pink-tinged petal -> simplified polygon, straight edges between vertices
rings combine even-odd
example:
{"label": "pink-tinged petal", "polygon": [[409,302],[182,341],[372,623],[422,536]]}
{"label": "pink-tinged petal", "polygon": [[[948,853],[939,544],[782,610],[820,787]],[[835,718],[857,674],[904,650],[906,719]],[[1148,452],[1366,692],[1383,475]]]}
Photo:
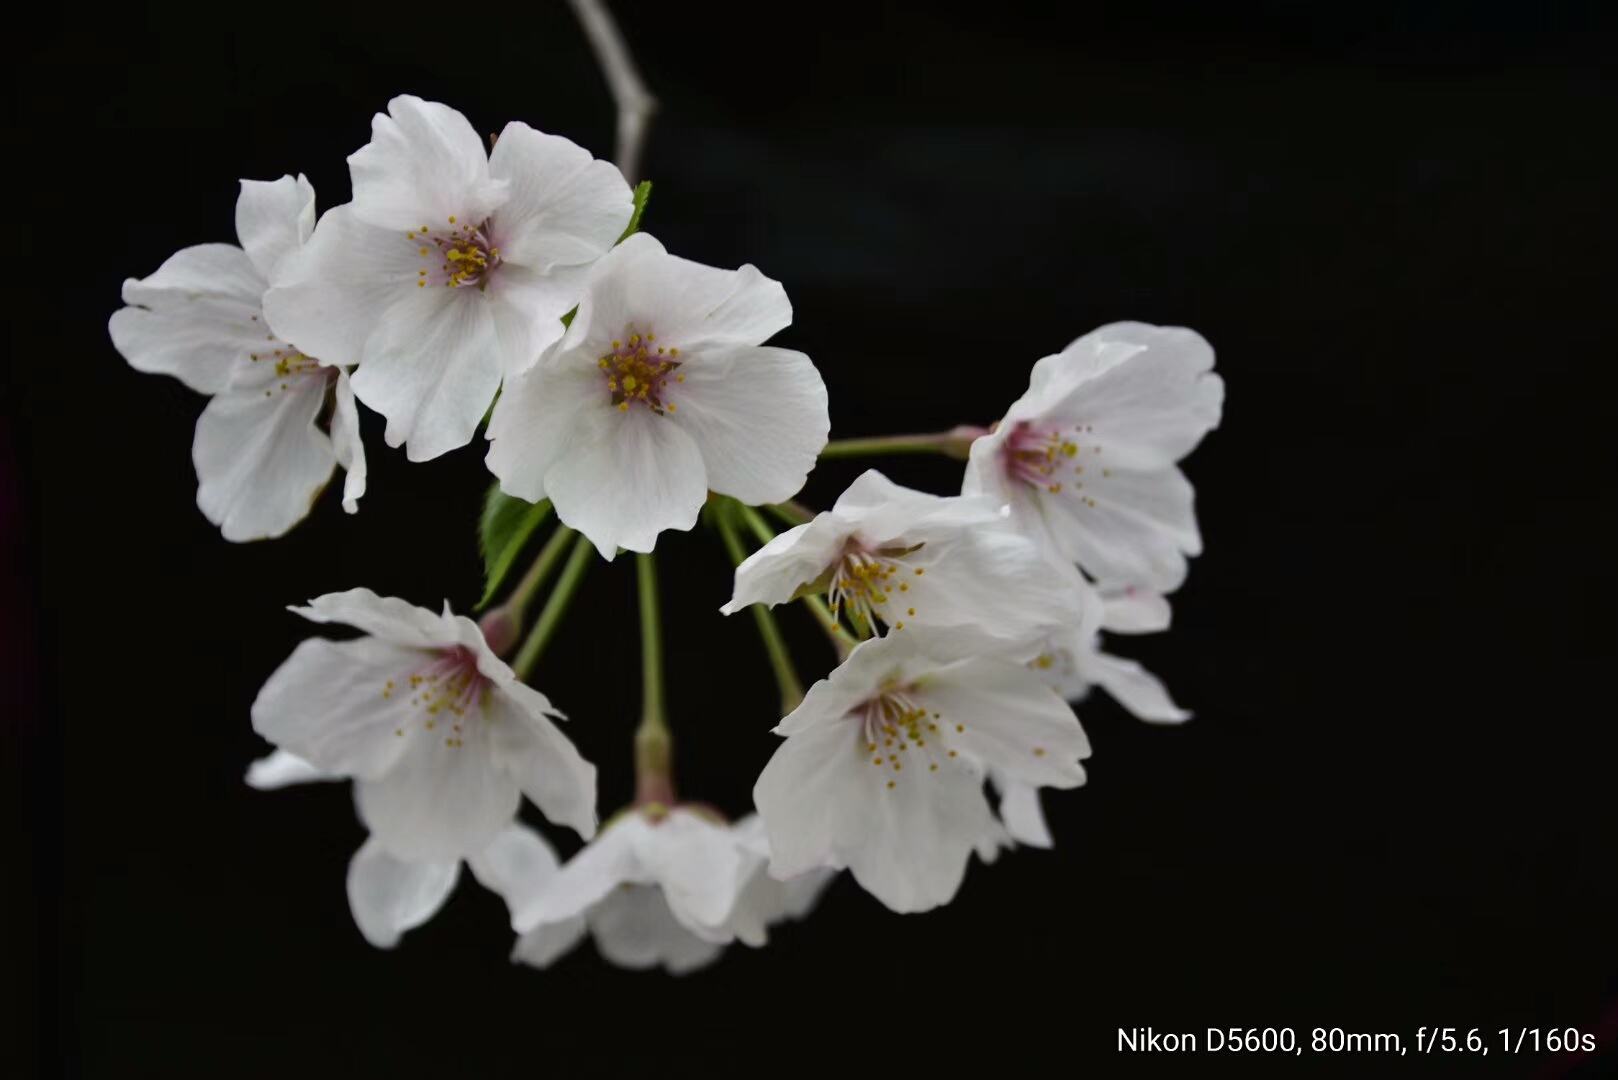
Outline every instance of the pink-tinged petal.
{"label": "pink-tinged petal", "polygon": [[541,926],[579,916],[614,891],[624,886],[649,880],[639,860],[639,840],[648,825],[638,812],[630,812],[614,822],[561,868],[560,872],[537,889],[519,898],[513,896],[512,917],[514,928],[525,934]]}
{"label": "pink-tinged petal", "polygon": [[422,720],[419,714],[405,714],[396,739],[406,746],[391,770],[376,779],[359,779],[354,786],[359,813],[380,844],[397,857],[413,861],[438,861],[464,857],[484,849],[515,815],[522,799],[517,784],[498,764],[484,724],[475,720],[459,725],[462,731],[454,736],[450,718]]}
{"label": "pink-tinged petal", "polygon": [[794,351],[768,347],[742,347],[705,353],[680,369],[685,378],[670,393],[678,412],[669,415],[695,440],[707,469],[709,488],[751,505],[787,500],[801,489],[827,439],[830,424],[825,383],[807,355]]}
{"label": "pink-tinged petal", "polygon": [[268,755],[251,763],[245,777],[246,784],[257,790],[274,790],[300,783],[332,781],[347,779],[343,775],[326,771],[315,766],[299,757],[284,750],[277,749]]}
{"label": "pink-tinged petal", "polygon": [[551,468],[577,444],[606,437],[623,418],[612,414],[609,394],[596,366],[540,364],[519,378],[508,379],[494,408],[487,431],[490,444],[485,463],[507,493],[534,503],[548,496],[544,478]]}
{"label": "pink-tinged petal", "polygon": [[616,166],[596,159],[588,152],[563,137],[541,133],[521,122],[510,122],[501,133],[488,161],[492,177],[509,182],[509,198],[496,215],[495,226],[503,260],[541,271],[595,261],[612,247],[629,223],[633,210],[633,194]]}
{"label": "pink-tinged petal", "polygon": [[368,473],[364,447],[361,437],[358,410],[348,374],[340,369],[335,384],[335,409],[331,427],[331,442],[338,464],[346,470],[342,501],[345,511],[351,514],[357,512],[357,503],[366,491]]}
{"label": "pink-tinged petal", "polygon": [[679,975],[688,973],[715,962],[725,946],[705,941],[684,927],[675,919],[660,889],[648,886],[631,886],[613,892],[589,912],[588,923],[600,954],[615,966],[636,970],[662,966],[671,974]]}
{"label": "pink-tinged petal", "polygon": [[1136,586],[1102,586],[1103,614],[1101,629],[1117,633],[1139,634],[1165,631],[1169,629],[1172,619],[1172,608],[1167,598],[1152,589]]}
{"label": "pink-tinged petal", "polygon": [[395,733],[411,721],[408,711],[396,697],[383,696],[390,680],[400,681],[421,660],[420,654],[370,637],[340,643],[317,638],[303,641],[263,685],[251,709],[253,727],[262,737],[327,772],[360,777],[380,777],[395,767],[410,742]]}
{"label": "pink-tinged petal", "polygon": [[688,435],[665,418],[638,407],[616,415],[608,403],[596,408],[607,415],[608,423],[591,422],[582,439],[549,469],[543,483],[560,520],[590,538],[604,559],[611,560],[619,547],[638,552],[652,552],[658,535],[665,530],[687,531],[694,526],[709,489],[701,453]]}
{"label": "pink-tinged petal", "polygon": [[547,715],[551,710],[542,695],[516,680],[503,688],[493,688],[482,710],[481,722],[487,727],[498,765],[552,822],[572,828],[587,840],[596,834],[596,768],[586,760]]}
{"label": "pink-tinged petal", "polygon": [[496,835],[487,847],[467,859],[468,864],[479,883],[502,897],[510,912],[514,912],[560,872],[560,865],[553,849],[537,832],[519,823],[513,823]]}
{"label": "pink-tinged petal", "polygon": [[1097,651],[1083,657],[1079,661],[1080,670],[1088,681],[1098,685],[1136,717],[1153,723],[1179,723],[1191,718],[1193,714],[1177,706],[1163,683],[1137,662]]}
{"label": "pink-tinged petal", "polygon": [[352,183],[354,213],[369,223],[396,231],[447,227],[454,216],[460,224],[479,224],[507,199],[506,184],[491,177],[483,140],[464,115],[445,105],[402,94],[388,102],[388,113],[373,116],[371,142],[348,157]]}
{"label": "pink-tinged petal", "polygon": [[436,649],[461,644],[455,624],[436,613],[396,598],[380,596],[369,589],[357,588],[342,592],[325,594],[311,601],[307,607],[291,607],[292,611],[314,622],[343,624],[354,627],[403,649]]}
{"label": "pink-tinged petal", "polygon": [[1186,556],[1200,554],[1203,546],[1195,515],[1193,488],[1177,468],[1172,467],[1146,472],[1112,468],[1107,476],[1077,492],[1039,495],[1039,507],[1056,542],[1065,554],[1097,580],[1130,580],[1163,592],[1186,577]]}
{"label": "pink-tinged petal", "polygon": [[315,191],[302,174],[296,177],[288,175],[273,181],[242,180],[235,211],[236,231],[242,247],[261,277],[268,282],[284,258],[301,247],[311,236],[315,223]]}
{"label": "pink-tinged petal", "polygon": [[196,424],[192,456],[199,482],[197,504],[206,518],[220,527],[225,540],[239,542],[278,537],[303,520],[329,481],[337,459],[330,438],[315,425],[326,399],[326,378],[298,372],[281,379],[267,357],[231,384],[230,389],[212,398]]}
{"label": "pink-tinged petal", "polygon": [[107,326],[115,347],[137,371],[175,376],[192,389],[209,395],[222,391],[251,354],[272,349],[271,336],[259,311],[266,285],[241,249],[219,243],[187,248],[170,257],[157,272],[144,280],[128,279],[123,286],[123,300],[128,306],[114,313]]}
{"label": "pink-tinged petal", "polygon": [[366,359],[351,379],[356,397],[388,418],[384,437],[389,446],[405,445],[410,461],[428,460],[469,442],[500,385],[501,369],[490,299],[475,289],[439,288],[428,288],[392,308],[368,343]]}
{"label": "pink-tinged petal", "polygon": [[1085,773],[1079,762],[1090,755],[1090,745],[1071,707],[1050,690],[1043,680],[1020,664],[995,657],[979,657],[952,664],[920,679],[910,694],[931,713],[944,733],[944,744],[985,765],[1006,780],[1068,789],[1084,783]]}
{"label": "pink-tinged petal", "polygon": [[425,923],[443,906],[459,879],[460,863],[454,859],[436,863],[414,863],[401,861],[386,851],[373,836],[351,858],[347,878],[347,889],[350,906],[356,924],[368,942],[379,949],[392,949],[403,933]]}
{"label": "pink-tinged petal", "polygon": [[308,243],[282,260],[263,298],[265,320],[279,337],[327,364],[348,368],[368,358],[367,344],[395,306],[436,290],[418,286],[422,245],[398,231],[378,228],[359,221],[348,204],[331,209],[321,216]]}

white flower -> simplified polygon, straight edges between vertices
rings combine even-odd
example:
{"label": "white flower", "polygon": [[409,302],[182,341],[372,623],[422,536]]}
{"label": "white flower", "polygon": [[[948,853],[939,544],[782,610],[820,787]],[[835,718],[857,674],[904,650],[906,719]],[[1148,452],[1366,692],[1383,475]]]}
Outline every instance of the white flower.
{"label": "white flower", "polygon": [[969,855],[998,832],[982,787],[986,770],[1034,787],[1073,787],[1082,783],[1089,746],[1073,710],[1022,664],[994,655],[961,656],[961,643],[939,631],[918,631],[869,640],[859,645],[829,677],[812,686],[801,706],[774,730],[787,737],[758,778],[753,797],[767,828],[774,874],[786,879],[818,866],[847,866],[861,885],[896,912],[921,911],[950,901],[961,883]]}
{"label": "white flower", "polygon": [[[451,859],[434,862],[409,862],[395,857],[374,837],[369,837],[351,859],[347,876],[347,890],[352,916],[365,939],[376,948],[389,949],[395,946],[404,932],[426,923],[447,901],[459,879],[463,859]],[[555,853],[540,835],[515,820],[495,834],[486,846],[464,860],[480,883],[511,905],[512,898],[532,894],[560,869]],[[341,775],[327,772],[284,750],[277,750],[251,764],[245,780],[257,790],[275,790],[292,784],[345,779]]]}
{"label": "white flower", "polygon": [[[1075,702],[1087,697],[1093,686],[1099,686],[1140,719],[1160,723],[1180,723],[1193,715],[1176,705],[1161,682],[1137,662],[1100,651],[1100,630],[1118,633],[1145,633],[1167,630],[1171,615],[1167,599],[1148,589],[1131,586],[1105,586],[1101,588],[1102,616],[1099,625],[1079,624],[1047,639],[1040,654],[1027,665],[1067,701]],[[990,777],[1000,794],[999,813],[1010,836],[1020,843],[1049,848],[1053,842],[1041,809],[1036,788],[992,772]]]}
{"label": "white flower", "polygon": [[1214,354],[1202,336],[1183,328],[1120,322],[1094,331],[1034,365],[1029,391],[1013,405],[992,433],[973,442],[963,492],[990,494],[1010,505],[1019,526],[1043,541],[1056,556],[1078,563],[1093,579],[1135,581],[1167,592],[1179,584],[1186,571],[1185,556],[1201,553],[1201,540],[1194,513],[1192,488],[1176,465],[1220,419],[1224,383],[1212,370]]}
{"label": "white flower", "polygon": [[378,841],[395,857],[412,862],[444,862],[477,852],[514,816],[524,793],[551,819],[588,837],[594,833],[595,771],[551,721],[559,715],[541,693],[523,684],[488,647],[474,622],[445,610],[442,615],[363,589],[325,595],[294,611],[315,622],[348,624],[369,635],[342,643],[314,637],[301,643],[262,688],[251,710],[255,731],[321,771],[354,777],[359,811]]}
{"label": "white flower", "polygon": [[490,421],[487,463],[507,493],[532,501],[550,497],[561,521],[587,535],[608,560],[621,548],[648,553],[664,529],[692,528],[710,489],[751,504],[784,500],[799,491],[829,433],[826,389],[810,359],[800,352],[759,345],[791,322],[791,307],[781,286],[750,265],[728,272],[672,256],[652,237],[643,233],[630,237],[596,264],[576,315],[562,339],[523,378],[508,381]]}
{"label": "white flower", "polygon": [[[240,245],[206,244],[179,250],[148,278],[125,280],[121,297],[128,306],[113,314],[108,327],[116,348],[137,371],[173,375],[194,390],[213,396],[197,424],[193,448],[200,510],[230,541],[246,541],[279,536],[303,519],[339,464],[347,470],[342,503],[353,514],[367,484],[356,405],[346,372],[323,366],[269,331],[261,310],[270,277],[308,238],[314,225],[314,189],[302,175],[269,182],[243,180],[235,214]],[[320,430],[329,409],[331,434]]]}
{"label": "white flower", "polygon": [[354,199],[322,216],[307,247],[278,271],[266,301],[266,315],[276,331],[331,363],[363,365],[353,381],[358,398],[387,417],[386,440],[391,447],[406,444],[410,461],[427,460],[469,442],[503,378],[528,367],[563,331],[559,318],[574,306],[588,266],[610,248],[628,224],[634,200],[618,170],[562,137],[543,134],[519,122],[508,123],[490,154],[465,116],[446,106],[403,95],[389,102],[389,114],[374,116],[372,141],[349,157]]}
{"label": "white flower", "polygon": [[944,498],[902,487],[869,469],[839,497],[833,509],[774,538],[737,567],[734,597],[720,609],[728,615],[752,603],[782,604],[812,584],[828,594],[833,614],[844,613],[856,627],[972,629],[1009,642],[1023,641],[1080,619],[1083,608],[1100,604],[1079,574],[1049,559],[1037,544],[1020,533],[991,498],[959,496]]}
{"label": "white flower", "polygon": [[1162,723],[1178,723],[1192,715],[1176,705],[1159,679],[1136,662],[1101,651],[1099,629],[1120,633],[1142,633],[1166,630],[1171,617],[1167,599],[1143,587],[1102,587],[1102,617],[1099,627],[1081,625],[1051,636],[1030,666],[1068,701],[1081,701],[1094,686],[1099,686],[1139,719]]}
{"label": "white flower", "polygon": [[588,930],[604,958],[617,966],[638,969],[661,966],[677,975],[712,963],[733,939],[755,946],[764,944],[768,924],[805,915],[835,873],[821,868],[790,882],[777,882],[766,874],[768,853],[756,815],[727,828],[703,810],[677,806],[672,809],[632,809],[607,825],[598,837],[555,876],[513,903],[513,924],[521,934],[513,958],[543,968],[575,946]]}

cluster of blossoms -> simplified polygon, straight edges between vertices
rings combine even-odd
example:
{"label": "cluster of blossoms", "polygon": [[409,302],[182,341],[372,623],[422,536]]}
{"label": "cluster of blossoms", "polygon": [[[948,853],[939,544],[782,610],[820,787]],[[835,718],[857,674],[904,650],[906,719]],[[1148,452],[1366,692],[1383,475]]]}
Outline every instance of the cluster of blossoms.
{"label": "cluster of blossoms", "polygon": [[[830,443],[826,387],[807,355],[764,343],[792,321],[784,287],[751,266],[721,270],[674,256],[637,227],[648,191],[571,142],[513,121],[486,146],[463,115],[443,105],[400,96],[374,119],[371,141],[349,157],[353,200],[316,218],[313,189],[302,176],[242,183],[233,244],[180,250],[147,279],[127,281],[109,333],[128,363],[210,394],[193,442],[200,510],[232,541],[278,537],[303,519],[340,464],[345,510],[356,511],[366,480],[356,401],[385,417],[385,441],[420,462],[484,438],[494,483],[480,530],[490,572],[482,621],[353,588],[290,609],[313,622],[351,627],[359,637],[306,639],[266,681],[250,711],[254,729],[277,748],[247,771],[254,788],[349,778],[368,838],[350,861],[347,886],[355,923],[370,943],[387,949],[443,905],[466,864],[510,909],[515,960],[544,968],[589,935],[611,963],[684,972],[712,962],[731,941],[762,945],[771,925],[803,916],[842,869],[894,912],[919,912],[952,900],[973,854],[986,861],[1015,844],[1051,846],[1038,792],[1081,785],[1090,748],[1072,704],[1098,685],[1145,721],[1176,722],[1188,716],[1141,666],[1102,651],[1103,634],[1165,630],[1168,600],[1200,546],[1192,489],[1176,465],[1219,420],[1223,391],[1207,342],[1190,330],[1121,322],[1089,333],[1033,365],[1029,390],[991,427]],[[738,564],[726,614],[749,608],[763,636],[782,695],[781,742],[755,782],[753,809],[739,820],[676,794],[662,688],[662,640],[653,550],[662,532],[695,528],[702,519]],[[598,825],[595,771],[564,733],[563,714],[528,681],[590,564],[636,552],[645,709],[634,739],[637,797]],[[821,514],[793,501],[820,457],[934,450],[967,462],[959,494],[927,495],[868,470]],[[801,602],[835,646],[839,664],[804,693],[771,609]],[[545,818],[588,841],[565,865],[520,815],[525,795]],[[551,513],[558,522],[519,581],[507,588],[508,569]]]}

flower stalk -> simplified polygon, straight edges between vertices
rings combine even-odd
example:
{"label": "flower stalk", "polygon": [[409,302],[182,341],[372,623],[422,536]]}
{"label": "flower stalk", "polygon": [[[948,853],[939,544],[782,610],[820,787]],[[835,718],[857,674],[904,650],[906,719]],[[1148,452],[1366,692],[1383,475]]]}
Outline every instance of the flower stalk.
{"label": "flower stalk", "polygon": [[486,639],[497,655],[505,656],[516,643],[525,624],[527,610],[540,587],[548,580],[576,532],[566,526],[559,524],[506,601],[485,613],[480,622]]}
{"label": "flower stalk", "polygon": [[658,806],[671,809],[675,800],[672,776],[672,739],[666,722],[659,600],[654,555],[646,553],[636,555],[638,595],[641,627],[643,704],[641,721],[634,737],[636,774],[636,805],[644,807]]}
{"label": "flower stalk", "polygon": [[593,546],[586,537],[579,536],[574,540],[572,552],[536,622],[512,663],[512,667],[519,679],[526,681],[563,620],[589,564]]}
{"label": "flower stalk", "polygon": [[[793,665],[790,653],[772,611],[762,605],[754,604],[749,607],[767,652],[781,697],[781,715],[785,716],[795,710],[803,700],[804,692]],[[722,541],[734,565],[739,566],[747,558],[747,553],[737,533],[731,515],[722,511],[717,516],[717,527]]]}
{"label": "flower stalk", "polygon": [[971,442],[989,433],[987,428],[969,425],[961,425],[948,431],[924,434],[884,436],[835,440],[828,443],[819,455],[821,459],[828,459],[900,454],[939,453],[958,460],[968,460]]}

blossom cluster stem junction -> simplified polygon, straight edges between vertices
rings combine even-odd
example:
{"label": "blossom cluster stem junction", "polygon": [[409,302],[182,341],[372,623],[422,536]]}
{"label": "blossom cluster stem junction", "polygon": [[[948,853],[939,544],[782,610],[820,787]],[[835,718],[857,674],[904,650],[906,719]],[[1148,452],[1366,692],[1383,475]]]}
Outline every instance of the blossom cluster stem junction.
{"label": "blossom cluster stem junction", "polygon": [[641,721],[634,738],[636,771],[636,805],[672,807],[675,799],[672,777],[672,740],[665,717],[662,638],[655,558],[650,552],[636,555],[638,595],[641,626],[643,707]]}
{"label": "blossom cluster stem junction", "polygon": [[988,433],[988,429],[969,425],[961,425],[948,431],[928,434],[898,435],[834,440],[828,443],[820,453],[821,459],[926,453],[939,453],[963,461],[968,458],[971,442]]}
{"label": "blossom cluster stem junction", "polygon": [[578,535],[573,544],[573,550],[539,616],[512,663],[512,667],[518,678],[526,681],[562,622],[594,554],[593,544],[584,535]]}
{"label": "blossom cluster stem junction", "polygon": [[[794,711],[803,700],[804,692],[795,670],[789,651],[772,611],[759,603],[748,608],[752,613],[769,658],[781,696],[781,715],[785,716]],[[746,560],[747,554],[730,514],[722,511],[716,519],[720,537],[733,563],[739,566]]]}

